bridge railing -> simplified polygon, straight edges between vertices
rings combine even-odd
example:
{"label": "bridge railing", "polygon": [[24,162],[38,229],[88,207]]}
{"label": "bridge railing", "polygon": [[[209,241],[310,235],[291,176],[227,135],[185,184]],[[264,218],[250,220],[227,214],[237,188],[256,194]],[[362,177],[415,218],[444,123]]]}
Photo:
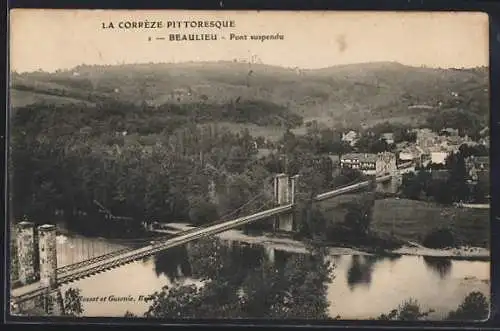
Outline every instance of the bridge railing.
{"label": "bridge railing", "polygon": [[86,265],[98,262],[106,259],[126,253],[130,251],[132,251],[137,248],[124,248],[126,249],[122,249],[115,251],[89,259],[75,263],[69,264],[59,268],[57,268],[57,273],[62,273],[70,271]]}
{"label": "bridge railing", "polygon": [[367,187],[369,186],[371,181],[364,181],[362,182],[361,182],[344,187],[334,189],[334,190],[317,195],[314,199],[316,201],[321,201],[335,196],[355,190],[360,188]]}
{"label": "bridge railing", "polygon": [[[222,224],[226,222],[228,222],[228,220],[223,220],[224,216],[223,215],[222,220],[220,218],[212,222],[208,223],[206,223],[197,227],[194,227],[190,229],[183,231],[175,233],[175,237],[173,238],[177,237],[191,234],[192,233],[200,230],[201,229],[208,228],[215,225]],[[265,204],[263,204],[259,209],[265,206]],[[155,240],[153,239],[153,241],[161,241],[157,239]]]}
{"label": "bridge railing", "polygon": [[162,242],[150,245],[124,253],[118,256],[111,257],[104,260],[93,263],[93,265],[85,265],[66,272],[62,274],[58,278],[58,282],[63,283],[70,282],[104,270],[110,269],[154,254],[165,249],[184,244],[193,240],[223,232],[250,222],[265,218],[284,212],[289,211],[293,209],[293,204],[277,207],[259,212],[254,214],[223,222],[220,224],[213,225],[207,228],[197,228],[186,235],[179,235]]}

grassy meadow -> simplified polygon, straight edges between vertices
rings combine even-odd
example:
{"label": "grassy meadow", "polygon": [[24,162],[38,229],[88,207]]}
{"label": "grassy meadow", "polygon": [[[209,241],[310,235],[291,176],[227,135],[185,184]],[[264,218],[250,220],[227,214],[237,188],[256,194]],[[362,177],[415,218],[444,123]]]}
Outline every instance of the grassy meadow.
{"label": "grassy meadow", "polygon": [[404,199],[392,199],[376,200],[373,215],[372,229],[386,233],[393,231],[394,235],[402,239],[419,243],[421,242],[425,235],[434,229],[445,227],[449,228],[454,234],[458,244],[489,248],[490,228],[490,211],[487,209],[473,209],[450,207],[427,202]]}

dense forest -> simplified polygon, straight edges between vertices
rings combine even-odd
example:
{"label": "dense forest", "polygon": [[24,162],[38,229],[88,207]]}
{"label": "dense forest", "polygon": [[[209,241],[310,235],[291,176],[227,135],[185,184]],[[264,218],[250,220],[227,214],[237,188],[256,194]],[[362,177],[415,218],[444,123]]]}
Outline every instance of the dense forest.
{"label": "dense forest", "polygon": [[[275,151],[264,157],[259,157],[257,147],[266,139],[252,137],[248,131],[234,133],[216,125],[203,123],[209,112],[198,116],[188,112],[169,112],[165,107],[160,109],[116,102],[95,107],[82,105],[70,109],[64,106],[38,104],[16,109],[12,117],[11,155],[13,216],[17,219],[25,217],[39,223],[49,220],[57,213],[63,213],[67,221],[83,230],[103,230],[103,222],[118,221],[116,217],[106,221],[98,217],[99,207],[113,215],[129,218],[130,222],[123,227],[136,230],[142,221],[150,219],[191,221],[196,224],[206,223],[227,215],[234,216],[269,205],[271,201],[273,174],[279,172],[304,173],[319,166],[323,174],[329,177],[314,188],[319,189],[351,180],[344,176],[333,181],[331,160],[320,155],[330,151],[333,145],[343,149],[339,134],[323,131],[297,137],[288,130],[276,147]],[[287,124],[291,128],[297,119],[293,117]],[[264,114],[275,119],[270,109]],[[288,154],[284,161],[281,154]],[[239,120],[245,116],[241,111]]]}

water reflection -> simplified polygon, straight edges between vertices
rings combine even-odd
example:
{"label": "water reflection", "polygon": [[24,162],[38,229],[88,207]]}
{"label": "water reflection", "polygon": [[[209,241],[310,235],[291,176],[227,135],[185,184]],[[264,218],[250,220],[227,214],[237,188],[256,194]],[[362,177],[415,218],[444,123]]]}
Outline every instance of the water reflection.
{"label": "water reflection", "polygon": [[[204,281],[204,286],[199,288],[193,285],[187,285],[179,282],[172,284],[168,290],[156,298],[146,315],[150,317],[161,318],[179,317],[188,318],[253,318],[327,318],[329,302],[326,295],[327,285],[331,278],[332,270],[323,252],[317,251],[312,254],[291,254],[249,245],[235,245],[215,239],[213,240],[201,240],[187,247],[186,253],[193,277]],[[175,264],[164,255],[155,260],[156,270],[163,270],[177,276]],[[171,262],[171,266],[159,266],[158,264]]]}
{"label": "water reflection", "polygon": [[[313,254],[300,254],[254,244],[245,244],[240,242],[212,241],[206,239],[164,251],[144,261],[130,264],[69,284],[68,286],[80,288],[84,297],[133,296],[137,297],[150,295],[167,285],[171,292],[163,298],[152,301],[118,302],[111,305],[88,301],[84,302],[84,316],[123,316],[127,310],[141,317],[152,306],[149,316],[169,318],[176,314],[183,318],[197,317],[220,318],[232,317],[305,318],[326,318],[339,315],[343,318],[364,319],[387,313],[409,298],[414,298],[424,305],[446,314],[457,307],[471,290],[489,293],[489,284],[482,281],[490,279],[489,263],[478,261],[453,261],[452,269],[450,261],[414,256],[393,256],[383,257],[340,255],[328,255],[323,252]],[[333,271],[328,269],[325,259],[336,266]],[[435,274],[448,275],[444,282]],[[127,279],[127,286],[123,286],[119,279]]]}
{"label": "water reflection", "polygon": [[386,256],[386,260],[387,259],[391,262],[393,263],[401,259],[402,256],[397,254],[390,254]]}
{"label": "water reflection", "polygon": [[190,264],[188,258],[187,248],[184,246],[177,246],[157,253],[154,257],[154,269],[157,276],[164,275],[168,277],[172,282],[178,281],[186,277],[191,277],[192,275],[191,265]]}
{"label": "water reflection", "polygon": [[441,279],[445,279],[451,272],[452,267],[452,263],[450,259],[448,258],[436,257],[424,256],[423,259],[427,268],[438,274]]}
{"label": "water reflection", "polygon": [[368,286],[371,284],[372,278],[373,268],[378,259],[376,256],[362,256],[354,255],[352,257],[351,264],[347,272],[347,282],[349,287],[351,291],[357,286],[361,285]]}

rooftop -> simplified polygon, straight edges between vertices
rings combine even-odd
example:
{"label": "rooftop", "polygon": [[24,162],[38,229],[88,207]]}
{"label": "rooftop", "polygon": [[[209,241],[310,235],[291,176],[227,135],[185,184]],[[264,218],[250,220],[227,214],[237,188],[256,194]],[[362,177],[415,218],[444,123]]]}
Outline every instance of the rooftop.
{"label": "rooftop", "polygon": [[347,153],[349,154],[344,154],[341,159],[344,160],[348,159],[351,160],[358,160],[361,162],[376,162],[377,158],[377,156],[376,154],[364,153]]}

